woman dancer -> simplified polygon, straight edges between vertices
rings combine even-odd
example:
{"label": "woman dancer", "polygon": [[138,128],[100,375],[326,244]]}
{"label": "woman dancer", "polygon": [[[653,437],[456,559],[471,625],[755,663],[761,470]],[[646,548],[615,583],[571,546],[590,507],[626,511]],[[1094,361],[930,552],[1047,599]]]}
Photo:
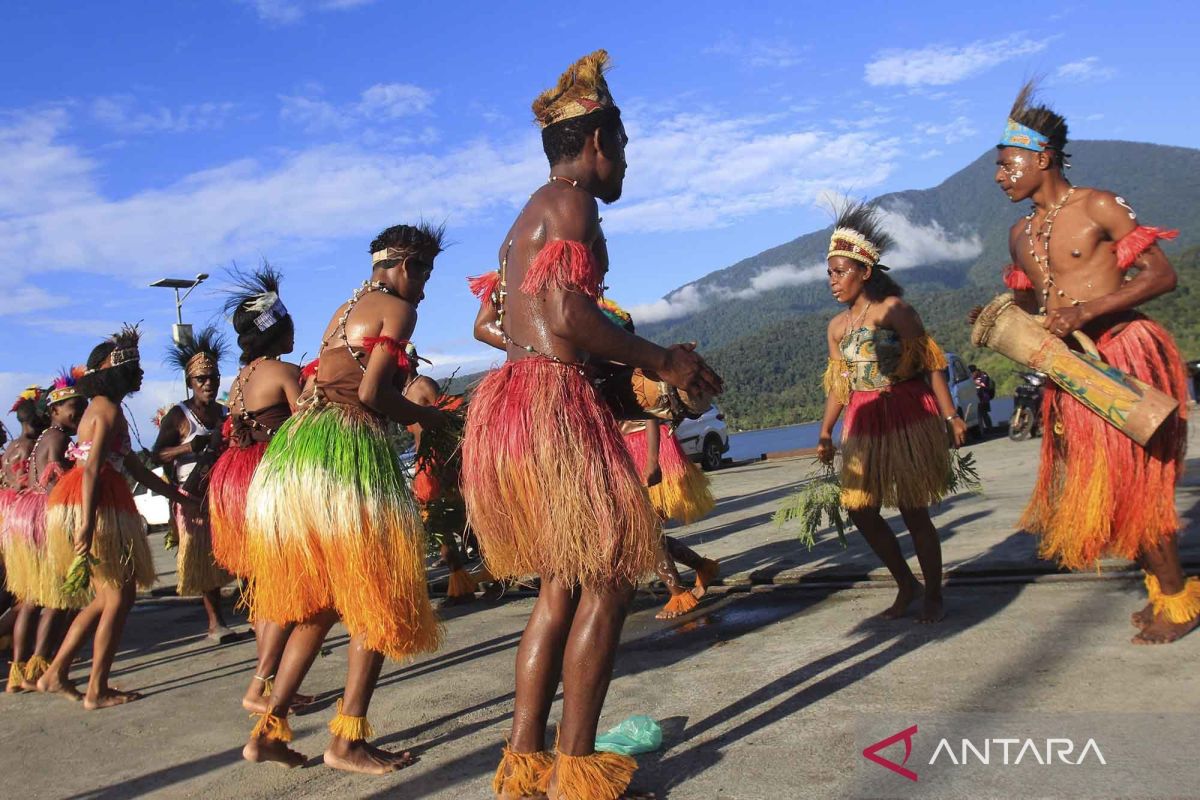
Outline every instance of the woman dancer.
{"label": "woman dancer", "polygon": [[152,491],[194,508],[196,503],[152,473],[132,452],[127,422],[121,408],[122,399],[140,389],[143,376],[138,348],[140,334],[135,327],[127,327],[93,349],[77,387],[91,401],[79,424],[78,444],[70,453],[76,464],[60,478],[47,499],[47,539],[52,568],[66,576],[76,558],[91,556],[91,582],[95,597],[74,619],[50,667],[37,683],[38,691],[61,693],[77,701],[81,696],[68,679],[68,670],[94,627],[92,666],[83,705],[89,710],[127,703],[140,698],[137,693],[118,690],[108,684],[109,674],[137,588],[150,589],[156,577],[144,526],[125,476],[131,476]]}
{"label": "woman dancer", "polygon": [[247,760],[302,765],[306,758],[286,746],[293,736],[286,720],[290,703],[332,625],[340,618],[351,635],[346,689],[330,728],[333,737],[323,756],[326,765],[337,769],[375,774],[391,772],[411,764],[410,755],[385,752],[366,743],[374,733],[365,718],[384,657],[400,658],[434,650],[440,642],[440,629],[429,601],[424,568],[425,536],[418,510],[388,433],[387,422],[420,423],[426,429],[442,424],[442,412],[410,403],[401,393],[411,366],[404,349],[416,324],[416,309],[441,247],[442,229],[399,224],[382,232],[371,245],[372,274],[329,322],[309,388],[302,393],[301,408],[272,438],[251,481],[247,499],[246,568],[253,577],[252,616],[297,626],[288,640],[270,697],[242,753]]}
{"label": "woman dancer", "polygon": [[25,678],[27,633],[40,608],[30,600],[28,586],[32,566],[23,536],[12,522],[18,501],[26,494],[30,486],[29,476],[33,448],[48,424],[46,413],[46,392],[39,387],[31,385],[19,395],[11,409],[21,425],[21,432],[4,450],[2,461],[3,490],[0,494],[0,547],[5,563],[6,585],[13,598],[15,613],[12,638],[13,656],[6,688],[7,693],[21,692]]}
{"label": "woman dancer", "polygon": [[[918,620],[925,623],[938,622],[944,615],[941,587],[942,565],[940,542],[927,508],[946,494],[951,470],[947,424],[955,447],[965,443],[966,425],[956,414],[944,371],[947,363],[939,347],[925,331],[918,313],[901,299],[902,289],[887,273],[879,258],[894,242],[883,229],[877,207],[863,203],[848,203],[839,213],[828,251],[828,274],[833,297],[848,308],[831,320],[828,329],[829,362],[824,381],[827,398],[818,447],[818,457],[828,464],[834,459],[833,427],[845,409],[842,446],[842,502],[853,521],[899,585],[897,600],[881,616],[888,619],[899,618],[923,591],[923,607]],[[898,540],[880,513],[883,506],[898,508],[910,532],[925,581],[924,590],[901,553]]]}
{"label": "woman dancer", "polygon": [[[59,375],[48,394],[49,425],[38,438],[30,455],[28,489],[17,496],[5,521],[8,532],[7,562],[9,566],[9,587],[28,612],[18,616],[14,633],[14,664],[24,661],[22,656],[32,651],[19,684],[20,690],[35,691],[37,681],[49,667],[49,659],[57,645],[67,613],[85,605],[90,597],[71,597],[62,591],[64,575],[53,569],[47,554],[45,519],[47,494],[70,465],[66,452],[88,402],[74,385],[83,368]],[[33,622],[35,615],[38,621],[35,634]]]}
{"label": "woman dancer", "polygon": [[[295,334],[294,321],[279,296],[280,274],[267,263],[249,275],[234,272],[235,287],[224,306],[238,337],[242,368],[231,385],[228,445],[212,469],[208,494],[213,554],[217,562],[225,569],[247,581],[249,593],[253,591],[253,577],[249,572],[245,547],[245,504],[250,481],[271,439],[292,414],[300,395],[300,368],[279,358],[293,351]],[[273,680],[291,628],[263,617],[253,621],[257,644],[257,669],[242,700],[243,708],[256,713],[265,712]],[[295,695],[294,706],[311,702],[311,697]]]}

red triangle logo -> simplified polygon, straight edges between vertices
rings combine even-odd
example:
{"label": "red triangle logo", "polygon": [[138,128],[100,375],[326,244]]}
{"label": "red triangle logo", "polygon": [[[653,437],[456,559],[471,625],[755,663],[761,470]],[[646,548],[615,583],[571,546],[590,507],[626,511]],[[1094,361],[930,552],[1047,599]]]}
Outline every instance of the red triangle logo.
{"label": "red triangle logo", "polygon": [[[871,745],[862,751],[863,756],[869,760],[894,772],[914,782],[918,781],[917,774],[904,766],[911,755],[912,749],[912,737],[918,732],[918,726],[914,725]],[[885,749],[903,739],[905,746],[905,752],[903,760],[898,764],[880,755],[879,751]]]}

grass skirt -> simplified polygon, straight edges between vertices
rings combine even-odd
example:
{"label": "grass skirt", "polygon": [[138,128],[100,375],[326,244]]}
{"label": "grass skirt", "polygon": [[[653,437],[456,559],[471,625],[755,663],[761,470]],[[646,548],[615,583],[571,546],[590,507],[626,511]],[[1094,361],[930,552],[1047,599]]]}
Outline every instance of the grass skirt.
{"label": "grass skirt", "polygon": [[359,409],[326,404],[307,408],[289,419],[273,438],[254,473],[246,498],[246,569],[252,577],[250,604],[252,617],[287,624],[300,622],[323,610],[336,609],[350,633],[364,638],[366,647],[396,659],[437,649],[442,633],[429,600],[425,572],[425,534],[418,511],[388,432],[378,419]]}
{"label": "grass skirt", "polygon": [[213,556],[220,565],[232,573],[244,577],[250,577],[247,564],[245,527],[247,495],[251,479],[267,448],[267,442],[256,442],[245,448],[230,446],[218,459],[211,472],[209,490],[209,506]]}
{"label": "grass skirt", "polygon": [[8,589],[20,600],[39,606],[60,609],[75,609],[83,607],[90,599],[90,592],[75,596],[68,596],[61,591],[67,573],[55,570],[47,550],[46,522],[47,494],[43,492],[20,492],[12,503],[4,520],[5,534],[4,547]]}
{"label": "grass skirt", "polygon": [[[661,482],[649,488],[649,495],[654,508],[664,520],[674,520],[684,524],[696,522],[711,513],[715,505],[708,478],[699,467],[684,454],[674,434],[664,432],[660,437],[659,464],[662,475]],[[646,434],[644,429],[625,435],[625,441],[639,474],[644,476],[647,457]]]}
{"label": "grass skirt", "polygon": [[600,401],[591,383],[575,368],[540,357],[507,363],[487,376],[474,393],[469,407],[463,449],[462,487],[470,523],[478,537],[489,571],[500,580],[535,575],[573,585],[605,585],[617,582],[635,583],[654,568],[660,531],[658,519],[612,415]]}
{"label": "grass skirt", "polygon": [[1185,367],[1170,334],[1155,322],[1142,318],[1132,322],[1116,336],[1102,336],[1096,344],[1105,362],[1179,399],[1179,409],[1143,448],[1066,393],[1049,384],[1044,395],[1042,456],[1036,488],[1020,524],[1026,530],[1041,536],[1040,554],[1072,570],[1092,567],[1099,558],[1109,554],[1132,560],[1147,546],[1174,535],[1179,524],[1175,506],[1175,487],[1182,474],[1186,446],[1187,380]]}
{"label": "grass skirt", "polygon": [[[140,589],[148,590],[155,584],[156,575],[143,521],[137,509],[126,479],[114,468],[106,464],[101,467],[96,486],[96,516],[91,554],[97,561],[92,570],[93,581],[118,588],[131,578]],[[46,517],[47,549],[51,566],[57,573],[66,576],[74,557],[74,534],[84,525],[82,495],[84,466],[80,464],[65,472],[48,495]]]}
{"label": "grass skirt", "polygon": [[198,514],[186,512],[180,505],[172,503],[172,508],[178,539],[177,562],[177,595],[182,596],[199,596],[219,588],[232,581],[233,576],[219,565],[214,558],[211,529],[207,511],[203,510]]}
{"label": "grass skirt", "polygon": [[843,506],[851,510],[882,507],[922,509],[942,499],[947,492],[951,472],[949,439],[932,391],[922,378],[899,382],[882,391],[852,391],[843,422],[841,486]]}

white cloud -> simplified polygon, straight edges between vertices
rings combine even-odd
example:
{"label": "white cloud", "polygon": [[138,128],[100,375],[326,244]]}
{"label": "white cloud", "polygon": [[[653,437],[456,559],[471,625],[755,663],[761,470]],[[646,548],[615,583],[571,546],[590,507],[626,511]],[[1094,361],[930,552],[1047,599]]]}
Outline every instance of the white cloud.
{"label": "white cloud", "polygon": [[917,126],[919,131],[928,136],[942,138],[946,144],[954,144],[977,134],[977,130],[966,116],[959,116],[955,120],[944,124],[924,123]]}
{"label": "white cloud", "polygon": [[[252,262],[268,251],[278,258],[348,235],[364,235],[397,218],[449,219],[451,227],[469,223],[495,211],[517,207],[547,172],[537,139],[523,134],[505,143],[480,139],[434,153],[425,148],[370,147],[363,143],[316,146],[273,156],[268,162],[247,157],[187,175],[178,181],[115,198],[105,195],[92,177],[100,168],[61,140],[67,120],[61,111],[15,117],[0,133],[0,162],[16,164],[0,178],[0,278],[15,286],[37,272],[71,269],[112,276],[130,284],[158,275],[165,251],[179,264],[212,265],[236,260]],[[868,188],[890,174],[899,143],[870,132],[837,133],[819,130],[789,130],[781,120],[769,117],[726,118],[710,113],[679,114],[662,120],[649,113],[631,117],[630,174],[622,203],[604,211],[608,231],[675,231],[732,225],[749,214],[807,204],[828,184]],[[44,297],[26,294],[24,300],[46,302]]]}
{"label": "white cloud", "polygon": [[1001,39],[975,41],[964,46],[932,45],[919,49],[886,51],[866,65],[864,78],[872,86],[897,86],[914,87],[927,85],[940,86],[956,83],[1004,62],[1042,52],[1052,39],[1033,40],[1024,34],[1015,34]]}
{"label": "white cloud", "polygon": [[[637,322],[646,324],[685,317],[700,311],[715,302],[730,299],[747,299],[786,287],[826,280],[826,262],[805,265],[783,264],[765,268],[751,278],[748,286],[740,288],[691,284],[659,300],[631,308],[630,312]],[[897,271],[925,264],[973,259],[982,252],[982,244],[978,234],[956,236],[949,233],[935,221],[927,225],[914,223],[907,217],[905,207],[895,206],[883,211],[884,228],[897,240],[897,247],[884,258],[884,264]]]}
{"label": "white cloud", "polygon": [[316,90],[306,94],[280,96],[280,115],[286,121],[299,125],[309,132],[328,130],[344,130],[421,114],[428,111],[434,100],[433,92],[411,84],[392,83],[374,85],[362,92],[358,100],[352,103],[336,104],[323,99]]}
{"label": "white cloud", "polygon": [[98,98],[92,102],[91,111],[97,122],[121,134],[172,133],[213,130],[221,127],[236,109],[235,104],[228,102],[209,102],[183,105],[174,109],[163,106],[140,110],[136,98],[130,95],[123,94]]}
{"label": "white cloud", "polygon": [[311,12],[348,10],[373,3],[376,0],[239,0],[244,4],[253,8],[261,20],[269,23],[282,25],[295,23]]}
{"label": "white cloud", "polygon": [[758,38],[744,39],[726,35],[721,41],[703,50],[707,54],[730,57],[751,68],[786,68],[802,63],[801,50],[783,39],[766,39]]}
{"label": "white cloud", "polygon": [[1060,83],[1098,81],[1107,80],[1116,74],[1115,68],[1102,65],[1099,57],[1093,56],[1076,61],[1061,65],[1053,75],[1053,81]]}

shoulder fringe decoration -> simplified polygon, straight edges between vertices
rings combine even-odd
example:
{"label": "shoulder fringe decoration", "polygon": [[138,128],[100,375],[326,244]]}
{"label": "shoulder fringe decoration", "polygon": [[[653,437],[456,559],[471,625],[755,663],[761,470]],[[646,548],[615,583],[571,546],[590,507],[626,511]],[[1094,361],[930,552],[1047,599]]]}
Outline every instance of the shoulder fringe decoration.
{"label": "shoulder fringe decoration", "polygon": [[285,742],[291,742],[293,738],[293,733],[287,720],[286,716],[281,717],[268,712],[259,714],[250,714],[251,718],[258,717],[258,721],[251,732],[251,737],[264,737],[271,740]]}
{"label": "shoulder fringe decoration", "polygon": [[[583,756],[570,756],[560,752],[555,761],[553,771],[557,780],[559,795],[574,800],[618,800],[628,787],[637,768],[637,762],[632,757],[606,752],[598,752]],[[544,793],[548,791],[552,772],[547,771],[539,783],[539,790]]]}
{"label": "shoulder fringe decoration", "polygon": [[1163,594],[1158,579],[1152,574],[1146,573],[1145,584],[1155,614],[1164,616],[1169,622],[1176,624],[1184,624],[1200,616],[1200,578],[1192,577],[1187,579],[1184,587],[1181,591],[1171,595]]}
{"label": "shoulder fringe decoration", "polygon": [[394,357],[397,368],[403,371],[410,371],[413,366],[407,352],[407,347],[411,342],[398,340],[394,338],[385,336],[364,338],[362,346],[368,356],[378,347],[382,347]]}
{"label": "shoulder fringe decoration", "polygon": [[500,275],[499,270],[468,278],[468,285],[472,294],[481,301],[490,301],[496,303],[500,285]]}
{"label": "shoulder fringe decoration", "polygon": [[304,365],[301,370],[300,375],[300,383],[302,387],[306,384],[309,379],[315,377],[319,367],[320,359],[316,358]]}
{"label": "shoulder fringe decoration", "polygon": [[545,751],[530,753],[518,753],[505,746],[502,757],[493,780],[493,791],[497,796],[524,797],[532,796],[539,793],[538,786],[543,776],[548,773],[554,761],[553,756]]}
{"label": "shoulder fringe decoration", "polygon": [[1174,240],[1179,234],[1178,230],[1159,228],[1151,226],[1139,226],[1112,245],[1117,257],[1118,267],[1123,270],[1131,268],[1136,260],[1140,256],[1159,239]]}
{"label": "shoulder fringe decoration", "polygon": [[551,286],[580,293],[593,298],[600,296],[600,277],[598,267],[591,249],[579,241],[556,240],[546,244],[533,260],[524,277],[521,288],[524,293],[537,296]]}
{"label": "shoulder fringe decoration", "polygon": [[843,405],[848,404],[851,390],[849,366],[845,360],[840,358],[830,358],[823,379],[823,387],[826,395],[834,397],[836,401]]}
{"label": "shoulder fringe decoration", "polygon": [[901,379],[908,379],[922,373],[947,368],[947,362],[943,352],[932,336],[926,334],[919,337],[910,339],[901,339],[901,356],[896,375]]}
{"label": "shoulder fringe decoration", "polygon": [[598,304],[603,312],[617,325],[622,327],[628,325],[632,322],[631,314],[609,298],[602,297],[598,299]]}
{"label": "shoulder fringe decoration", "polygon": [[1003,275],[1003,281],[1006,287],[1015,291],[1028,291],[1036,289],[1026,273],[1015,264],[1009,264],[1004,268]]}
{"label": "shoulder fringe decoration", "polygon": [[375,732],[365,716],[348,716],[343,713],[343,698],[339,698],[337,704],[337,714],[330,722],[328,727],[333,736],[345,739],[354,742],[374,738]]}

